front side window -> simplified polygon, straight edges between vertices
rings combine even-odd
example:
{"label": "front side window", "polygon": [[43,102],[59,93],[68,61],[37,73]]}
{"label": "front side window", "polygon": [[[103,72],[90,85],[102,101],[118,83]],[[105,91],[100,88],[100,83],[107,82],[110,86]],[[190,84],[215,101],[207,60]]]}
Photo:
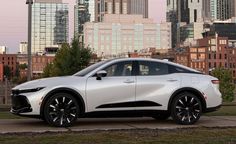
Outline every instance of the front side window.
{"label": "front side window", "polygon": [[140,61],[139,64],[139,75],[144,76],[162,75],[168,74],[168,65],[163,63],[158,62],[154,62]]}
{"label": "front side window", "polygon": [[119,62],[111,65],[104,69],[107,73],[107,77],[111,77],[124,76],[131,76],[132,74],[133,69],[132,67],[132,63],[131,61],[129,62]]}

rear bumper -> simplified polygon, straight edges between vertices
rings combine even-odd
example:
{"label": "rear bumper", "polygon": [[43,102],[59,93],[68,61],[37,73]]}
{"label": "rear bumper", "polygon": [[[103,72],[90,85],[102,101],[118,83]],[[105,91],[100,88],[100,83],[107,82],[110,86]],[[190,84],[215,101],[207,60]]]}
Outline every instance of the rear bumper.
{"label": "rear bumper", "polygon": [[218,110],[219,108],[220,110],[221,105],[219,105],[215,107],[205,108],[207,109],[203,112],[206,113],[213,112]]}

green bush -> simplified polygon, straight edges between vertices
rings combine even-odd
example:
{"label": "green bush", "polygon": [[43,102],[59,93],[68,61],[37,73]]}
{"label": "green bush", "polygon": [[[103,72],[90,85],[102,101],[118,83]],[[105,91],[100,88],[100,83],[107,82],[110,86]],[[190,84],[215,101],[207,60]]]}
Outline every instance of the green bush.
{"label": "green bush", "polygon": [[232,102],[234,99],[234,94],[235,84],[233,82],[232,72],[230,70],[222,68],[217,68],[212,71],[212,75],[216,77],[220,80],[220,91],[222,94],[224,102]]}

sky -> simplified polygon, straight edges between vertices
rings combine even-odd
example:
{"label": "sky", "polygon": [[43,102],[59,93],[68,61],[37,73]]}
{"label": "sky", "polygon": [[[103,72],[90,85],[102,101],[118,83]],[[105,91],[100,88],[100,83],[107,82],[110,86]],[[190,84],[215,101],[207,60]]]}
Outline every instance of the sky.
{"label": "sky", "polygon": [[[26,3],[25,5],[26,0],[1,0],[0,9],[0,46],[7,46],[7,53],[15,53],[19,51],[19,43],[23,41],[27,41],[27,19],[28,15],[27,13],[28,9]],[[153,18],[155,22],[159,23],[163,21],[164,22],[165,21],[166,1],[167,0],[149,0],[149,18]],[[74,23],[74,9],[75,1],[77,0],[64,0],[62,1],[69,4],[70,11],[69,9],[69,14],[70,40],[73,35]]]}

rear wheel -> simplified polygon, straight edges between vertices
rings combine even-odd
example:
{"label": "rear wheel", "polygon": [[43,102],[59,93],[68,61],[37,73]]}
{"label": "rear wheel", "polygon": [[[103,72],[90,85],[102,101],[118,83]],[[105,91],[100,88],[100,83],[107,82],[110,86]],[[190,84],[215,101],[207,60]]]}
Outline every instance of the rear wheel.
{"label": "rear wheel", "polygon": [[193,124],[198,121],[201,115],[202,111],[202,107],[200,99],[196,96],[191,93],[186,92],[178,95],[173,101],[171,109],[171,115],[173,119],[176,123],[185,125],[189,125]]}
{"label": "rear wheel", "polygon": [[46,122],[53,126],[60,127],[66,127],[70,126],[77,120],[79,113],[79,106],[75,98],[69,94],[63,93],[59,93],[54,95],[50,98],[47,101],[44,108],[44,117]]}

